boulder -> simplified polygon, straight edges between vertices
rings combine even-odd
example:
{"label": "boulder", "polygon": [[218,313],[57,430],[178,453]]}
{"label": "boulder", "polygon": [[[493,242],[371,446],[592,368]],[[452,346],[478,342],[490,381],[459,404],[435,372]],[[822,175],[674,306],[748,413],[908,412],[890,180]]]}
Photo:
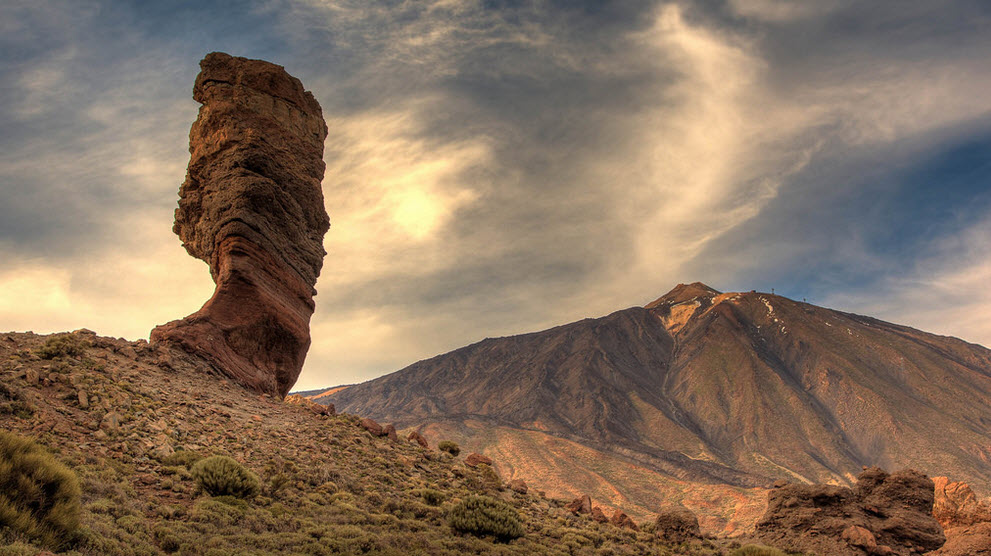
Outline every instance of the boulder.
{"label": "boulder", "polygon": [[528,490],[528,485],[524,480],[520,479],[514,479],[509,482],[508,487],[513,491],[520,494],[527,494]]}
{"label": "boulder", "polygon": [[375,421],[369,418],[362,418],[359,425],[374,436],[384,436],[384,430],[382,426]]}
{"label": "boulder", "polygon": [[931,514],[933,502],[933,482],[919,472],[908,470],[889,474],[877,468],[869,468],[859,475],[854,488],[825,485],[788,485],[769,490],[767,510],[756,526],[755,537],[766,544],[790,551],[841,556],[862,556],[866,554],[891,554],[904,556],[939,548],[945,541],[942,530]]}
{"label": "boulder", "polygon": [[601,523],[607,523],[608,519],[605,515],[600,507],[594,506],[591,511],[591,516],[592,520]]}
{"label": "boulder", "polygon": [[407,437],[408,441],[417,443],[424,448],[428,448],[429,446],[427,441],[425,437],[416,431],[411,431]]}
{"label": "boulder", "polygon": [[655,534],[668,543],[677,544],[696,539],[701,539],[701,532],[697,516],[692,512],[683,506],[672,506],[661,510],[655,521]]}
{"label": "boulder", "polygon": [[619,509],[616,509],[614,513],[610,519],[610,523],[618,527],[623,527],[631,529],[635,531],[639,531],[639,528],[635,522],[629,516]]}
{"label": "boulder", "polygon": [[576,515],[583,514],[590,514],[592,507],[590,496],[586,494],[574,500],[565,507],[570,512]]}
{"label": "boulder", "polygon": [[211,52],[200,63],[201,70],[194,85],[193,98],[202,105],[190,132],[190,160],[185,181],[181,184],[173,229],[189,254],[207,262],[217,289],[200,310],[185,318],[156,327],[151,333],[151,342],[185,351],[207,361],[218,373],[250,389],[284,398],[298,377],[310,343],[309,322],[314,309],[314,286],[325,256],[322,239],[329,226],[321,186],[325,168],[322,156],[327,130],[319,104],[300,82],[275,64]]}
{"label": "boulder", "polygon": [[492,459],[480,454],[476,453],[470,453],[465,459],[464,463],[468,466],[472,467],[476,467],[481,464],[492,465],[493,461]]}
{"label": "boulder", "polygon": [[991,522],[984,522],[969,526],[949,528],[945,532],[947,539],[946,543],[937,551],[928,553],[932,556],[991,556]]}
{"label": "boulder", "polygon": [[963,527],[983,522],[991,522],[991,504],[979,501],[973,491],[967,483],[950,481],[947,477],[934,477],[934,494],[933,515],[945,529]]}
{"label": "boulder", "polygon": [[383,427],[383,436],[388,437],[391,441],[398,442],[398,437],[397,432],[393,424],[389,424]]}

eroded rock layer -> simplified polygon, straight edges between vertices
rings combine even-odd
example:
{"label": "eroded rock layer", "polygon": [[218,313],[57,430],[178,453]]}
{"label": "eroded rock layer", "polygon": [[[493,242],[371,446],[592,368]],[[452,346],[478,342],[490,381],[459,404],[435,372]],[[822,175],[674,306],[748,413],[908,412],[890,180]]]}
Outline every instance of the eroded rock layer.
{"label": "eroded rock layer", "polygon": [[181,185],[173,229],[189,254],[208,263],[217,290],[197,313],[155,328],[150,335],[153,342],[171,345],[208,360],[220,373],[251,389],[283,397],[296,381],[310,343],[309,321],[314,309],[315,283],[326,255],[321,242],[329,226],[320,183],[324,175],[323,146],[327,131],[319,104],[300,82],[275,64],[212,52],[200,62],[201,71],[195,81],[193,98],[202,105],[190,132],[190,159],[185,182]]}

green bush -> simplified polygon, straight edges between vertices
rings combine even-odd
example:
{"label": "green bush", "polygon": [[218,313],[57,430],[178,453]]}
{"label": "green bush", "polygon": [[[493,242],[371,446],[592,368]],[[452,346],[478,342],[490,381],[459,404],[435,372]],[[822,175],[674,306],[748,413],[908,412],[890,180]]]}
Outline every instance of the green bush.
{"label": "green bush", "polygon": [[61,356],[72,356],[77,357],[83,355],[85,351],[90,345],[88,341],[71,333],[54,334],[46,339],[44,344],[36,350],[36,354],[43,359],[51,359]]}
{"label": "green bush", "polygon": [[80,524],[81,490],[75,473],[60,463],[50,454],[32,440],[0,431],[0,527],[5,526],[56,549],[61,548],[73,537]]}
{"label": "green bush", "polygon": [[787,553],[780,550],[762,545],[757,545],[749,544],[737,549],[730,553],[730,556],[787,556]]}
{"label": "green bush", "polygon": [[454,506],[450,511],[448,517],[448,524],[456,531],[460,533],[467,533],[477,536],[493,535],[497,540],[511,540],[524,535],[524,528],[517,511],[510,505],[490,497],[484,496],[471,496]]}
{"label": "green bush", "polygon": [[448,440],[443,440],[438,443],[438,449],[449,453],[454,456],[458,456],[460,452],[460,448],[458,444],[452,441]]}
{"label": "green bush", "polygon": [[167,466],[191,468],[194,464],[202,459],[201,455],[193,451],[185,450],[180,449],[162,459],[161,462]]}
{"label": "green bush", "polygon": [[417,494],[428,504],[432,506],[438,506],[443,502],[446,496],[443,492],[433,489],[426,488],[413,491]]}
{"label": "green bush", "polygon": [[234,459],[224,456],[212,456],[198,461],[191,469],[191,474],[199,487],[212,496],[222,496],[227,495],[242,498],[252,497],[258,494],[260,489],[260,483],[257,476]]}

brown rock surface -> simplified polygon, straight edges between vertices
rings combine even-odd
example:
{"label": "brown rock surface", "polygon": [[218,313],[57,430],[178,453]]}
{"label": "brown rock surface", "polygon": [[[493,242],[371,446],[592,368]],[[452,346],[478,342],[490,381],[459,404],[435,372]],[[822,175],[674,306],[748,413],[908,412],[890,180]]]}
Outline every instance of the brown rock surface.
{"label": "brown rock surface", "polygon": [[624,527],[629,528],[635,531],[639,531],[639,527],[627,514],[617,508],[610,519],[610,523],[618,527]]}
{"label": "brown rock surface", "polygon": [[408,441],[414,442],[425,448],[429,447],[428,443],[425,437],[416,431],[411,431],[407,438]]}
{"label": "brown rock surface", "polygon": [[329,226],[320,184],[324,173],[323,144],[327,131],[319,104],[300,82],[275,64],[212,52],[203,59],[192,97],[202,105],[190,132],[190,160],[185,181],[180,188],[174,227],[188,253],[207,262],[216,285],[215,293],[197,313],[155,328],[150,335],[154,343],[171,345],[209,361],[220,373],[249,388],[284,397],[296,380],[310,344],[309,321],[314,309],[315,282],[323,263],[322,239]]}
{"label": "brown rock surface", "polygon": [[584,495],[570,502],[566,507],[567,510],[574,514],[590,514],[592,507],[590,495]]}
{"label": "brown rock surface", "polygon": [[374,436],[383,436],[386,434],[384,428],[378,423],[372,419],[368,418],[364,418],[360,420],[360,425],[366,430]]}
{"label": "brown rock surface", "polygon": [[529,489],[527,483],[522,479],[513,479],[508,483],[509,488],[513,491],[520,494],[527,494]]}
{"label": "brown rock surface", "polygon": [[394,441],[398,441],[398,437],[396,429],[394,425],[388,423],[383,429],[383,436],[387,436],[390,440]]}
{"label": "brown rock surface", "polygon": [[660,510],[655,522],[655,534],[667,542],[675,544],[701,538],[701,532],[697,516],[693,512],[682,506],[674,506]]}
{"label": "brown rock surface", "polygon": [[472,453],[467,456],[465,460],[465,464],[472,467],[475,467],[481,464],[492,465],[494,461],[488,457],[478,453]]}
{"label": "brown rock surface", "polygon": [[945,529],[968,526],[983,522],[991,522],[991,504],[979,501],[973,491],[967,483],[950,481],[947,477],[933,477],[935,496],[933,510],[933,515]]}
{"label": "brown rock surface", "polygon": [[950,528],[946,530],[947,541],[939,550],[929,553],[934,556],[991,556],[991,523],[983,522],[971,526]]}
{"label": "brown rock surface", "polygon": [[[877,468],[869,468],[859,475],[854,489],[829,485],[789,485],[771,490],[768,495],[768,509],[757,525],[755,536],[763,542],[786,550],[843,556],[856,556],[881,552],[906,555],[937,549],[946,541],[942,530],[931,514],[933,502],[933,481],[912,469],[889,474]],[[873,536],[874,547],[862,530]]]}
{"label": "brown rock surface", "polygon": [[605,515],[600,507],[594,506],[591,511],[591,516],[592,520],[601,523],[607,523],[609,520]]}

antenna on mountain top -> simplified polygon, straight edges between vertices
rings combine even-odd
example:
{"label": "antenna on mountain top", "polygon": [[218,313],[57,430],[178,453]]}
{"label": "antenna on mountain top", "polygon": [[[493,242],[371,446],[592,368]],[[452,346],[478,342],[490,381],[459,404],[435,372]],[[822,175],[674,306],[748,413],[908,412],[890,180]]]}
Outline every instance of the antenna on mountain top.
{"label": "antenna on mountain top", "polygon": [[774,294],[774,290],[775,291],[773,287],[771,289],[772,296]]}

